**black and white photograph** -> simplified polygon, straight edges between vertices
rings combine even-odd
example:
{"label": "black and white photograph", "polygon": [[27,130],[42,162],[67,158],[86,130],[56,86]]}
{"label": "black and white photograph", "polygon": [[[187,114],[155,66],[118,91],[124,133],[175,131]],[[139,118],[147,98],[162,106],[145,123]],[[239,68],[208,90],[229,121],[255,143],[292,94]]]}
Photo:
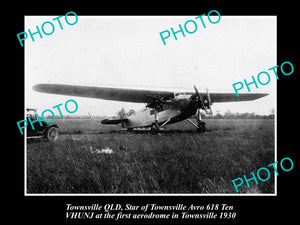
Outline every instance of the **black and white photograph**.
{"label": "black and white photograph", "polygon": [[[254,194],[275,194],[276,188],[274,175],[270,180],[258,184],[253,181],[240,186],[237,192],[232,180],[245,175],[251,178],[251,172],[275,161],[276,76],[270,72],[268,76],[257,76],[260,72],[276,66],[276,16],[222,16],[212,11],[210,17],[204,16],[200,19],[194,16],[80,16],[68,15],[66,21],[77,24],[69,25],[61,18],[62,30],[57,26],[52,35],[41,38],[36,33],[34,42],[30,39],[25,39],[25,96],[27,113],[33,123],[35,130],[28,123],[26,146],[26,194]],[[25,31],[47,21],[54,21],[52,16],[25,16]],[[47,23],[43,26],[46,33],[50,33],[53,27]],[[268,177],[267,171],[261,171],[261,177]],[[37,113],[43,125],[38,124]]]}

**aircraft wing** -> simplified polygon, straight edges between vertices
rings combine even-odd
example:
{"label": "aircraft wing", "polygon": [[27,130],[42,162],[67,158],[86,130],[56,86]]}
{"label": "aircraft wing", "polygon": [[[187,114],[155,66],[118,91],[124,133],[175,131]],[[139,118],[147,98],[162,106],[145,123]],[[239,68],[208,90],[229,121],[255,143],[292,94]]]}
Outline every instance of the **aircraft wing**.
{"label": "aircraft wing", "polygon": [[[226,102],[243,101],[249,101],[258,99],[268,95],[269,94],[259,93],[239,93],[239,96],[238,96],[234,93],[210,93],[211,102],[213,103],[216,102]],[[206,95],[206,93],[201,94],[204,95]]]}
{"label": "aircraft wing", "polygon": [[35,91],[54,94],[76,96],[83,97],[96,98],[108,100],[121,101],[127,102],[142,103],[150,103],[153,101],[153,97],[158,95],[162,97],[166,100],[174,97],[174,92],[163,91],[141,90],[134,89],[116,88],[106,87],[84,86],[74,85],[52,84],[38,84],[33,87]]}
{"label": "aircraft wing", "polygon": [[[133,89],[117,88],[107,87],[85,86],[74,85],[54,84],[37,84],[32,88],[36,91],[46,93],[64,95],[84,97],[118,101],[130,102],[139,103],[152,103],[156,96],[165,100],[173,99],[175,92],[168,91],[146,90]],[[265,96],[269,94],[243,93],[238,96],[234,93],[210,93],[210,98],[212,103],[217,102],[249,101],[257,99]],[[207,96],[207,93],[199,93],[203,96]],[[193,91],[184,94],[195,94]]]}

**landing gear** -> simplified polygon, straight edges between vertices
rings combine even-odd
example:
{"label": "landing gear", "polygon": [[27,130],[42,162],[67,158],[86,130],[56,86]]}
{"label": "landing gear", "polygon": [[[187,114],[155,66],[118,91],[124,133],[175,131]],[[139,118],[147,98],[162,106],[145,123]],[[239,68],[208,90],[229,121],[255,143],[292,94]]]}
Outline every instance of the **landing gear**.
{"label": "landing gear", "polygon": [[197,111],[195,115],[197,122],[198,127],[197,130],[199,132],[205,132],[206,130],[206,123],[201,120],[201,116],[200,109],[197,109]]}
{"label": "landing gear", "polygon": [[195,116],[197,123],[196,125],[192,120],[188,119],[186,120],[189,122],[195,127],[196,127],[198,132],[205,132],[206,130],[206,123],[201,120],[201,118],[200,109],[198,109],[195,115]]}
{"label": "landing gear", "polygon": [[152,124],[151,127],[151,133],[155,135],[157,135],[159,132],[159,127],[157,123],[158,122],[156,122]]}

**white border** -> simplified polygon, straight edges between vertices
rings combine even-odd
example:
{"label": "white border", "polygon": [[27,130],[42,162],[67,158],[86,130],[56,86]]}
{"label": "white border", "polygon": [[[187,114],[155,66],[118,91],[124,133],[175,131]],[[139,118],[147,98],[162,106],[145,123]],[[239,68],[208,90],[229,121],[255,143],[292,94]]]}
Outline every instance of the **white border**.
{"label": "white border", "polygon": [[[138,194],[140,193],[134,194],[120,194],[116,193],[106,194],[99,193],[99,194],[95,193],[91,194],[92,193],[83,193],[85,194],[76,193],[27,193],[27,137],[27,132],[25,128],[24,137],[24,192],[24,196],[277,196],[277,176],[274,170],[274,177],[275,177],[274,181],[275,189],[274,187],[275,193],[267,193],[263,194],[257,193],[239,193],[241,194],[236,193],[228,194],[224,193],[216,194],[192,194],[188,193],[184,194],[185,193],[175,194],[168,193],[160,194]],[[274,116],[275,124],[275,134],[274,132],[275,138],[275,163],[277,160],[277,81],[276,79],[275,88],[275,118]],[[24,42],[24,100],[24,120],[26,117],[26,96],[25,85],[26,81],[25,72],[25,48],[26,46]],[[277,23],[277,15],[273,15],[274,18],[275,16],[276,22],[276,61],[277,59],[277,34],[278,30]],[[24,28],[25,26],[25,15],[24,17]],[[109,17],[115,17],[113,16],[106,16]],[[271,16],[270,14],[265,16]],[[97,17],[99,16],[94,16]],[[276,166],[277,168],[277,163]]]}

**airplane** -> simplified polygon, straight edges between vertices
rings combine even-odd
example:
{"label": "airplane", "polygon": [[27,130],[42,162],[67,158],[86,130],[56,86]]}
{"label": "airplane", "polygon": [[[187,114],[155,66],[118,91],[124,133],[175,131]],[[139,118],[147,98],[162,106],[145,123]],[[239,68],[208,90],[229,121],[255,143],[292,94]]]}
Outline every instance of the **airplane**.
{"label": "airplane", "polygon": [[[205,122],[202,122],[200,110],[203,110],[207,113],[213,114],[211,106],[214,103],[240,101],[249,101],[264,97],[269,94],[261,93],[242,93],[238,96],[234,93],[209,93],[208,90],[204,93],[200,93],[194,85],[194,92],[176,92],[166,91],[144,90],[108,87],[88,86],[57,84],[37,84],[32,87],[34,91],[45,93],[94,98],[107,100],[140,103],[146,103],[146,107],[124,118],[112,119],[107,118],[101,121],[102,124],[107,125],[115,124],[120,126],[129,131],[131,131],[135,128],[142,128],[146,127],[151,129],[151,134],[158,134],[161,128],[168,124],[176,123],[185,120],[189,122],[200,132],[205,132],[206,128]],[[197,123],[193,122],[190,118],[194,115]]]}

